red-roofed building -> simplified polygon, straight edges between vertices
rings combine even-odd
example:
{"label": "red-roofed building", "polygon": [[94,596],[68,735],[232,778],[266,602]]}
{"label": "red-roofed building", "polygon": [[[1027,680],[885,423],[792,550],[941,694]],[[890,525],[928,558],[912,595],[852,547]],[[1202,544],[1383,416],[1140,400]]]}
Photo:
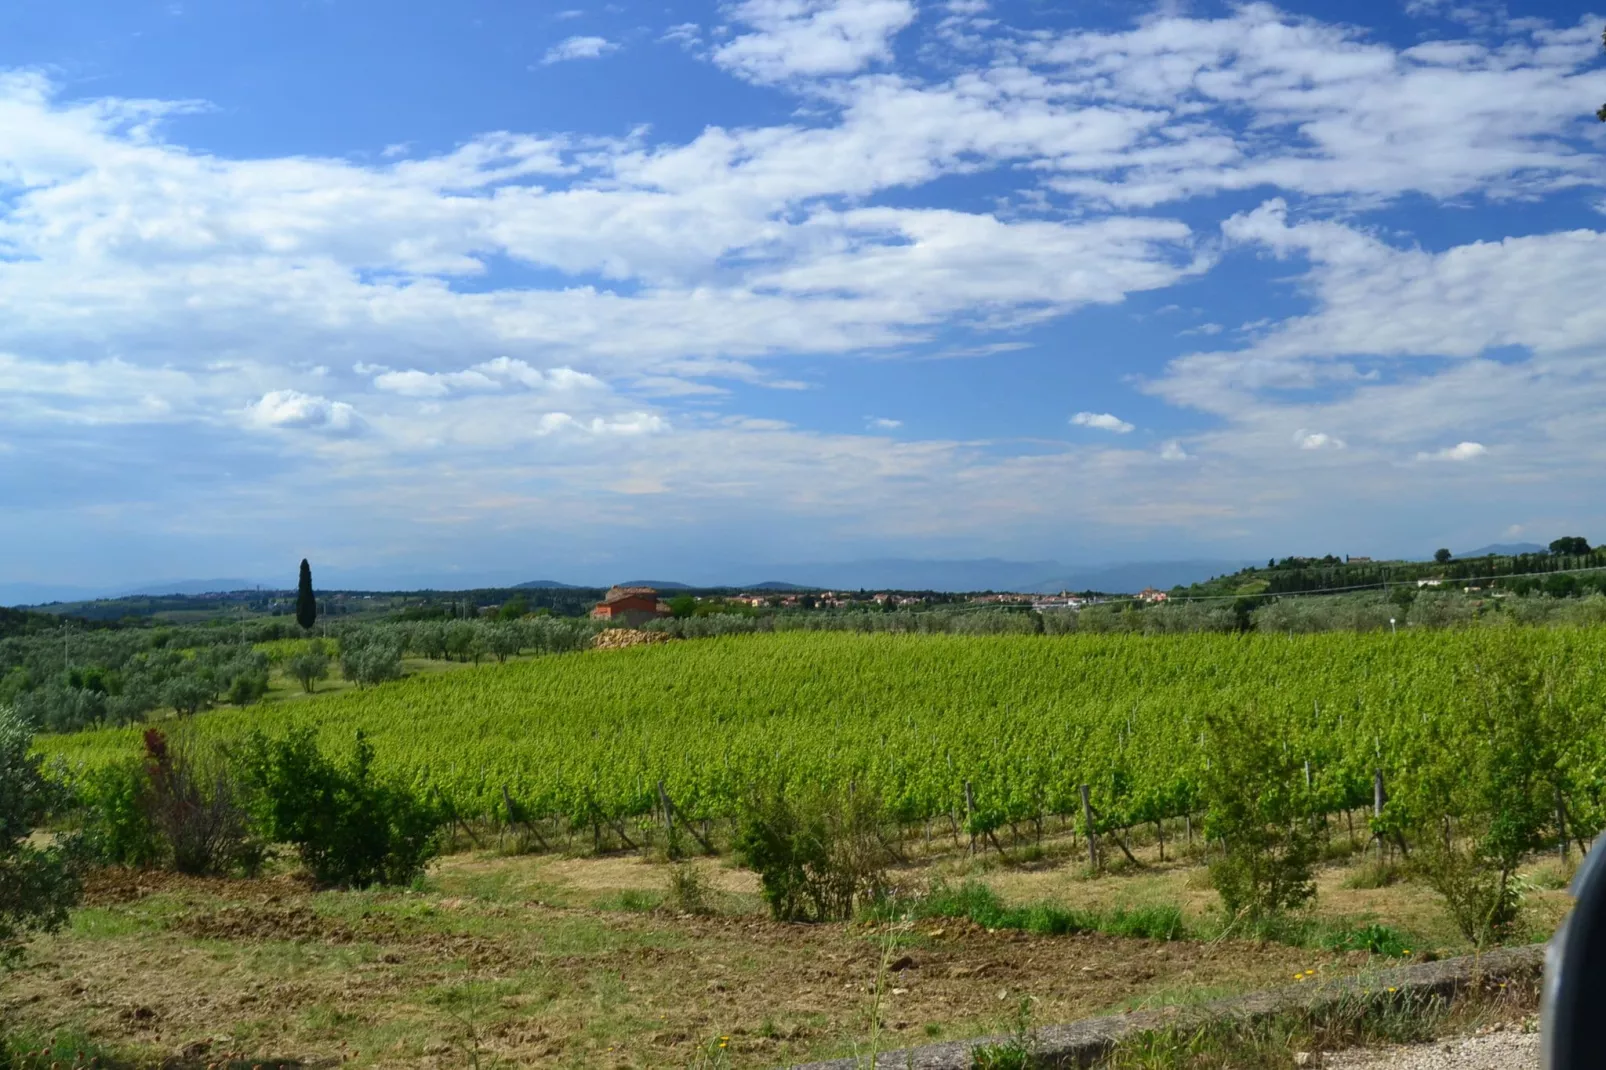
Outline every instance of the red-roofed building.
{"label": "red-roofed building", "polygon": [[591,611],[591,618],[624,624],[630,627],[635,627],[648,621],[672,615],[667,604],[660,600],[655,589],[648,587],[614,587],[607,592],[603,601]]}

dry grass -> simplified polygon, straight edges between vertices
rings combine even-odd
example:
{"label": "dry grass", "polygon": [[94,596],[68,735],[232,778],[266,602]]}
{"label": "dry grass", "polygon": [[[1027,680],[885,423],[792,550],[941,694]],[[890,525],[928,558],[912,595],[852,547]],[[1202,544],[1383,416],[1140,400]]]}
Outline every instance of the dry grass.
{"label": "dry grass", "polygon": [[[420,892],[315,893],[289,877],[252,881],[207,881],[161,875],[103,877],[68,932],[34,942],[28,965],[0,989],[0,1015],[39,1031],[74,1030],[102,1044],[151,1055],[223,1050],[368,1066],[467,1066],[473,1064],[647,1067],[695,1065],[710,1051],[731,1066],[760,1066],[851,1053],[870,1037],[872,1007],[881,1008],[877,1043],[884,1048],[1005,1030],[1022,997],[1031,997],[1036,1022],[1066,1021],[1114,1010],[1187,1003],[1284,982],[1297,971],[1329,976],[1363,968],[1368,956],[1235,940],[1157,942],[1091,934],[1057,937],[986,931],[966,921],[928,920],[906,934],[878,992],[881,956],[873,926],[777,924],[763,916],[754,877],[719,858],[691,861],[717,913],[700,917],[660,908],[672,866],[639,857],[500,856],[488,850],[441,859]],[[967,857],[939,837],[929,852],[917,837],[908,851],[926,857],[899,872],[903,883],[978,878],[1010,903],[1051,900],[1072,909],[1176,905],[1202,930],[1216,915],[1198,860],[1159,864],[1155,844],[1134,845],[1143,866],[1122,875],[1091,876],[1067,837],[1050,837],[1029,866]],[[1409,881],[1368,889],[1345,886],[1362,861],[1357,857],[1328,865],[1319,875],[1318,915],[1395,926],[1419,948],[1452,953],[1461,945],[1430,892]],[[1568,901],[1540,862],[1529,898],[1536,935],[1555,925]]]}

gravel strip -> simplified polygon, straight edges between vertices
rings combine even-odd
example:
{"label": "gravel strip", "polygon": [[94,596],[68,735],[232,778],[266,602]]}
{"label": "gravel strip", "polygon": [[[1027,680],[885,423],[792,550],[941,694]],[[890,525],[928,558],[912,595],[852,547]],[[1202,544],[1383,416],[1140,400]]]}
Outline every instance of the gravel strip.
{"label": "gravel strip", "polygon": [[1537,1070],[1540,1064],[1540,1038],[1537,1033],[1499,1032],[1486,1035],[1442,1040],[1435,1043],[1361,1052],[1348,1052],[1329,1055],[1320,1062],[1324,1070]]}

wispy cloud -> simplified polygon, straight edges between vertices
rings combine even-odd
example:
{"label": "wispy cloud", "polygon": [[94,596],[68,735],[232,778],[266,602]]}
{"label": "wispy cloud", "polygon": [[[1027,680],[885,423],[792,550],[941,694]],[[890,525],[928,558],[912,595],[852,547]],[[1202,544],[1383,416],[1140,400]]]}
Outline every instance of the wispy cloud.
{"label": "wispy cloud", "polygon": [[572,36],[549,48],[543,57],[542,63],[548,65],[573,60],[596,59],[619,48],[618,44],[600,36]]}
{"label": "wispy cloud", "polygon": [[870,418],[867,422],[869,428],[873,430],[894,430],[903,427],[903,421],[895,419],[885,418]]}

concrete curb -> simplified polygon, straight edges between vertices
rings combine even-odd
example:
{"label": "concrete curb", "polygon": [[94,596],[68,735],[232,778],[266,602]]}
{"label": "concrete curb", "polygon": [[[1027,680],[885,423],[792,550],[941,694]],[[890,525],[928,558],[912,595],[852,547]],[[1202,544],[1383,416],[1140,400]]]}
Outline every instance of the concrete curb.
{"label": "concrete curb", "polygon": [[[1036,1065],[1050,1067],[1088,1067],[1104,1056],[1123,1038],[1146,1031],[1228,1017],[1255,1019],[1293,1009],[1315,1009],[1347,997],[1391,987],[1406,997],[1449,996],[1478,984],[1511,980],[1536,980],[1542,975],[1545,944],[1493,950],[1487,953],[1399,967],[1317,985],[1295,984],[1187,1007],[1132,1012],[1035,1029]],[[1010,1036],[992,1036],[884,1052],[876,1058],[874,1070],[972,1070],[972,1049],[1009,1043]],[[797,1065],[792,1070],[866,1070],[866,1062],[850,1058]]]}

